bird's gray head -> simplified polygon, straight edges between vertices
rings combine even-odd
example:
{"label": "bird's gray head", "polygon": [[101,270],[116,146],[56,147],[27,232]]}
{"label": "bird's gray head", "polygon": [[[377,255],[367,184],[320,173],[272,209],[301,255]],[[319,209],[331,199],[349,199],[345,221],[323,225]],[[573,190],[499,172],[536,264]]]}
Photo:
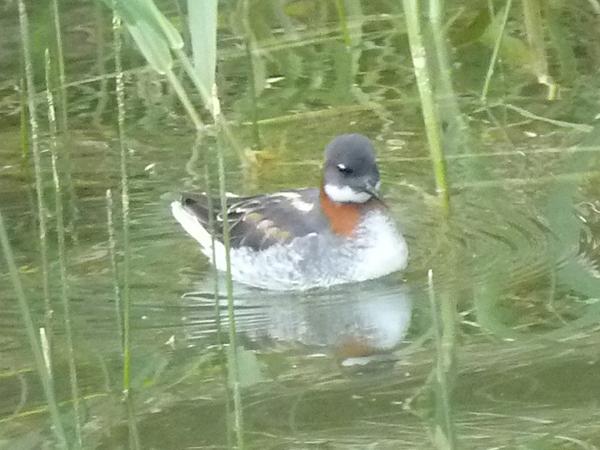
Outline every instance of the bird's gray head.
{"label": "bird's gray head", "polygon": [[365,136],[358,134],[345,134],[337,137],[330,142],[325,149],[325,161],[323,181],[323,188],[327,196],[334,202],[347,203],[363,203],[377,196],[380,183],[380,177],[376,162],[374,149],[370,140]]}

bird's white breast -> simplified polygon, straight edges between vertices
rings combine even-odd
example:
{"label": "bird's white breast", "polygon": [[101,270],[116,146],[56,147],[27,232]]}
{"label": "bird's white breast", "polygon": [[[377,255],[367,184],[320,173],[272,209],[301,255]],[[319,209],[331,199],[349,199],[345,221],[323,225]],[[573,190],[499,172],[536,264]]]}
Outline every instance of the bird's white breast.
{"label": "bird's white breast", "polygon": [[405,240],[397,229],[391,218],[379,211],[373,211],[366,216],[360,228],[357,239],[360,249],[357,253],[357,259],[354,269],[354,279],[359,280],[374,279],[405,268],[408,260],[408,250]]}

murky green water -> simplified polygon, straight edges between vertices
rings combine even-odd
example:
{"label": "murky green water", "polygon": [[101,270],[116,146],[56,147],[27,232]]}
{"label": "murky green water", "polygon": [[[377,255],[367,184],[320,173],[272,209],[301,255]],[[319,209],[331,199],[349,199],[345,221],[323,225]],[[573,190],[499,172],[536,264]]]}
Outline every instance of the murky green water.
{"label": "murky green water", "polygon": [[[494,79],[487,106],[478,101],[493,45],[483,34],[485,5],[450,5],[450,42],[454,88],[468,128],[460,132],[445,123],[452,208],[447,218],[436,200],[432,170],[401,10],[395,2],[346,2],[351,43],[349,51],[342,41],[334,2],[250,2],[252,65],[245,52],[238,9],[224,4],[220,15],[218,77],[223,109],[237,139],[244,147],[264,149],[254,162],[244,162],[230,146],[225,154],[228,191],[250,194],[318,184],[323,147],[336,133],[363,132],[376,142],[385,198],[409,242],[410,262],[407,271],[371,282],[303,293],[272,293],[234,285],[241,410],[234,411],[226,299],[215,308],[213,275],[208,263],[170,214],[169,203],[182,190],[206,190],[205,163],[216,187],[215,137],[210,129],[198,140],[169,86],[143,65],[131,42],[126,42],[126,128],[129,163],[133,415],[129,415],[122,395],[122,355],[107,230],[106,189],[113,191],[119,265],[122,270],[119,156],[109,11],[87,2],[61,3],[68,84],[69,132],[59,136],[59,151],[70,147],[74,196],[66,195],[68,289],[82,416],[83,448],[130,448],[130,424],[135,421],[142,449],[225,448],[235,445],[235,417],[243,419],[242,432],[246,448],[290,448],[414,449],[451,448],[443,436],[454,436],[459,449],[591,449],[600,448],[600,247],[599,131],[582,132],[600,114],[598,19],[585,1],[575,6],[561,1],[545,9],[551,71],[561,87],[561,97],[551,102],[517,51],[524,42],[522,11],[516,6],[508,26],[512,40]],[[15,2],[1,2],[0,93],[0,206],[36,327],[45,327],[36,197],[31,157],[23,157],[19,113],[19,28]],[[0,448],[53,448],[56,443],[44,397],[4,258],[0,273]],[[62,419],[70,440],[74,442],[73,414],[56,240],[57,235],[43,76],[43,50],[52,37],[49,7],[29,5],[37,89],[49,249],[52,316],[50,326],[53,377]],[[179,24],[172,2],[162,9]],[[254,101],[248,84],[253,77],[257,87]]]}

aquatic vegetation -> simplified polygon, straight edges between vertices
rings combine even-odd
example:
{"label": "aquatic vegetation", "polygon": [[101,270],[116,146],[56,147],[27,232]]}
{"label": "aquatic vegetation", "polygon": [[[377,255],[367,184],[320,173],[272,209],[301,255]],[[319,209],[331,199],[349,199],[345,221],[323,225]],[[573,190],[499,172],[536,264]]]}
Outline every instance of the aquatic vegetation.
{"label": "aquatic vegetation", "polygon": [[[3,284],[1,296],[0,445],[62,448],[303,447],[316,446],[407,448],[594,448],[597,443],[597,327],[600,319],[598,165],[599,34],[597,1],[496,0],[485,2],[317,0],[223,2],[119,0],[76,3],[54,0],[30,6],[21,1],[3,4],[1,62],[8,80],[0,84],[3,140],[0,181]],[[322,149],[334,134],[363,132],[377,144],[385,197],[407,237],[411,254],[408,270],[384,280],[323,291],[281,294],[245,289],[199,260],[198,250],[179,237],[167,207],[175,190],[218,191],[221,215],[228,191],[246,194],[319,184]]]}

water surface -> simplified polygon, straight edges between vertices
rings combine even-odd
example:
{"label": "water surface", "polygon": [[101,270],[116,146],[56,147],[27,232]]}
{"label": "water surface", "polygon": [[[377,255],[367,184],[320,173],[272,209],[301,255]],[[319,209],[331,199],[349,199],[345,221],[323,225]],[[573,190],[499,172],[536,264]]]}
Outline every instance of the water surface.
{"label": "water surface", "polygon": [[[598,114],[597,33],[597,18],[564,5],[555,7],[576,23],[559,23],[577,64],[571,79],[553,65],[563,87],[558,100],[550,101],[534,76],[506,55],[486,106],[478,100],[492,48],[476,35],[477,15],[457,8],[451,36],[454,88],[468,127],[456,137],[447,130],[448,154],[451,212],[446,216],[437,198],[401,10],[387,2],[347,2],[351,47],[343,45],[333,2],[298,1],[282,6],[277,2],[251,2],[254,55],[250,62],[231,7],[221,9],[218,77],[224,112],[245,151],[263,150],[250,163],[229,146],[224,150],[228,191],[251,194],[319,184],[323,146],[336,134],[358,131],[372,138],[377,148],[385,198],[409,243],[409,269],[373,282],[298,293],[274,293],[234,285],[237,352],[228,345],[228,316],[222,283],[219,307],[214,304],[214,272],[195,244],[170,215],[169,204],[179,191],[216,187],[215,138],[210,129],[198,139],[166,82],[146,67],[130,42],[126,48],[126,144],[129,159],[132,370],[135,420],[143,448],[225,448],[234,445],[231,357],[238,359],[245,444],[250,448],[446,448],[437,433],[444,423],[458,443],[456,448],[591,449],[600,447],[598,327],[600,316],[598,134],[569,124],[592,124]],[[59,151],[70,149],[74,195],[66,194],[68,284],[82,413],[84,448],[127,448],[130,421],[121,391],[122,356],[107,229],[106,189],[113,191],[119,265],[122,269],[119,152],[108,10],[69,2],[62,5],[68,80],[69,130],[59,136]],[[32,158],[22,156],[19,111],[18,41],[0,50],[4,79],[1,84],[0,207],[36,326],[45,326]],[[55,444],[47,407],[5,264],[0,267],[0,446],[8,448],[52,448]],[[43,37],[51,34],[48,11],[41,7],[31,14],[37,87],[50,263],[52,366],[59,406],[69,438],[73,438],[73,419],[57,256],[56,231],[43,77]],[[15,5],[5,1],[1,36],[19,36]],[[503,105],[509,104],[567,124],[533,119]],[[515,40],[523,21],[517,10],[509,23]],[[176,23],[174,6],[162,5]],[[248,86],[253,80],[258,84],[254,99]],[[447,377],[436,378],[441,364]]]}

